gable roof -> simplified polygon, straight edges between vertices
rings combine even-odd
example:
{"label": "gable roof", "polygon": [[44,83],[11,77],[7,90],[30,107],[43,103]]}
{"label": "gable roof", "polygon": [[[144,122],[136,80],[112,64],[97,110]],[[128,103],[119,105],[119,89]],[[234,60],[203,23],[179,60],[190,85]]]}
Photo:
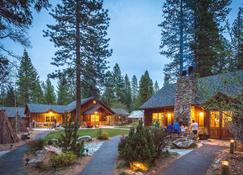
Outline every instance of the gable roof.
{"label": "gable roof", "polygon": [[11,117],[16,117],[16,113],[18,113],[18,114],[21,118],[25,117],[24,111],[24,107],[0,107],[0,110],[3,110],[7,116],[8,117],[13,118]]}
{"label": "gable roof", "polygon": [[[30,113],[44,113],[50,111],[52,111],[58,113],[70,112],[76,109],[76,101],[74,101],[66,105],[57,105],[41,104],[36,104],[30,103],[26,105],[26,109],[28,109]],[[81,100],[81,105],[83,105],[91,100],[93,100],[96,98],[92,97],[88,97],[90,98],[85,98]]]}
{"label": "gable roof", "polygon": [[[239,71],[224,73],[205,77],[199,78],[197,80],[197,90],[196,95],[194,100],[194,104],[200,104],[204,103],[207,99],[213,96],[217,93],[220,92],[226,95],[231,96],[235,96],[243,92],[243,70],[239,70]],[[175,102],[176,88],[176,83],[172,84],[170,84],[163,87],[149,99],[139,108],[142,109],[156,108],[174,106]]]}
{"label": "gable roof", "polygon": [[126,117],[127,116],[130,114],[125,110],[121,108],[112,108],[112,110],[115,114]]}

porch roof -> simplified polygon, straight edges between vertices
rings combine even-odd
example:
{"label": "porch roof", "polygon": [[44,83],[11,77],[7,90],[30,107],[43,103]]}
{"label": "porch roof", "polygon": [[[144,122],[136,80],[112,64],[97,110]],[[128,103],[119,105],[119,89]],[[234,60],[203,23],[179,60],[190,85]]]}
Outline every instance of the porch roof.
{"label": "porch roof", "polygon": [[[194,98],[194,103],[192,104],[197,104],[199,105],[204,103],[205,101],[219,92],[228,96],[234,97],[242,92],[243,92],[243,70],[239,70],[239,71],[224,73],[205,77],[199,78],[197,80],[197,90],[196,95]],[[176,83],[172,84],[169,84],[163,87],[141,106],[140,109],[160,108],[163,107],[173,107],[175,103],[176,87]]]}
{"label": "porch roof", "polygon": [[127,117],[129,114],[125,109],[119,108],[112,108],[112,111],[117,115]]}

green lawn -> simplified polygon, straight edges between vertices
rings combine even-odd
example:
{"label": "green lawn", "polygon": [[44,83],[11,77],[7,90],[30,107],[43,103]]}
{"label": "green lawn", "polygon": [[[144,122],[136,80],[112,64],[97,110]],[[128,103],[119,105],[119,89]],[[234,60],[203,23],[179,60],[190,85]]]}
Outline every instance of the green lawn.
{"label": "green lawn", "polygon": [[[119,135],[128,135],[129,131],[129,129],[111,128],[101,128],[102,132],[104,132],[108,133],[109,137],[111,137]],[[79,130],[79,135],[81,136],[88,135],[92,137],[96,137],[99,129],[81,129],[83,130]],[[62,130],[58,131],[53,131],[48,134],[44,139],[45,140],[54,139],[58,139],[60,137],[61,133],[65,132]]]}

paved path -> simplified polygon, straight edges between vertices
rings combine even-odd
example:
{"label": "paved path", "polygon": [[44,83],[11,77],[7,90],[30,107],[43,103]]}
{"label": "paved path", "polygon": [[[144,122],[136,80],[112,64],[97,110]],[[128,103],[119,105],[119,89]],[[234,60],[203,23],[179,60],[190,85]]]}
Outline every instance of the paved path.
{"label": "paved path", "polygon": [[[8,153],[7,153],[1,157],[0,158],[0,175],[28,175],[24,168],[24,164],[23,159],[24,154],[28,151],[28,146],[25,144],[16,149]],[[47,135],[48,134],[48,130],[37,135],[35,139],[39,139]]]}
{"label": "paved path", "polygon": [[120,138],[121,137],[117,136],[110,139],[110,140],[105,142],[101,147],[94,155],[92,159],[84,169],[81,173],[80,175],[111,175],[113,174],[113,170],[115,165],[116,159],[118,155],[118,149],[117,151],[119,140],[120,142]]}
{"label": "paved path", "polygon": [[167,170],[163,173],[160,174],[162,175],[205,175],[205,174],[215,157],[218,151],[220,151],[223,147],[212,145],[203,145],[203,146],[197,149],[178,159],[169,166]]}

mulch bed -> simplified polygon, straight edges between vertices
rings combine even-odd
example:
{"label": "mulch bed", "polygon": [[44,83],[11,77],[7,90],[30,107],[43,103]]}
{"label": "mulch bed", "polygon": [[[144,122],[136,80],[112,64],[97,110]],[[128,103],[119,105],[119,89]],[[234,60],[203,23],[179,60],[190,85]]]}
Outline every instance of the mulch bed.
{"label": "mulch bed", "polygon": [[214,162],[211,166],[206,175],[221,175],[221,162],[222,160],[226,160],[229,161],[230,168],[232,175],[242,175],[243,173],[243,152],[235,152],[234,154],[230,154],[229,151],[229,149],[225,149],[227,150],[224,150],[220,153],[219,154],[216,158]]}

